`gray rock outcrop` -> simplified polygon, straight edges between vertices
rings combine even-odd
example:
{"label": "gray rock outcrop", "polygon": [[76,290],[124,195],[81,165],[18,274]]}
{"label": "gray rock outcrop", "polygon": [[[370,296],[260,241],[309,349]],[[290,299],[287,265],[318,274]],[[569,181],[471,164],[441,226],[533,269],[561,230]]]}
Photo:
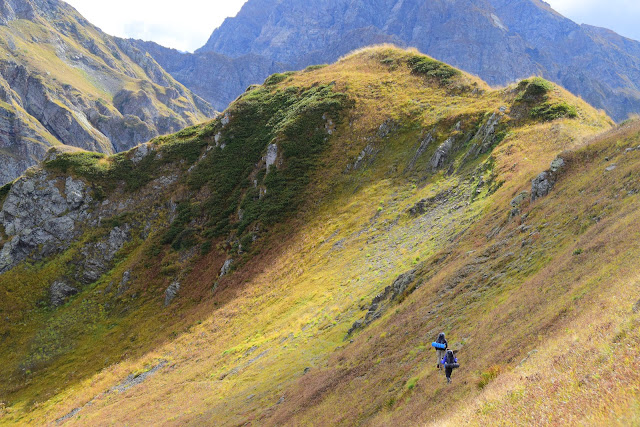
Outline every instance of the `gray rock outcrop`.
{"label": "gray rock outcrop", "polygon": [[233,265],[234,261],[233,259],[230,259],[226,260],[221,269],[219,277],[221,277],[225,276],[230,273]]}
{"label": "gray rock outcrop", "polygon": [[565,167],[565,163],[564,159],[557,157],[551,164],[550,169],[539,174],[536,178],[532,180],[531,199],[532,202],[540,198],[547,196],[552,189],[556,182],[560,171]]}
{"label": "gray rock outcrop", "polygon": [[265,161],[267,170],[272,166],[275,165],[278,155],[278,148],[277,144],[270,144],[268,147]]}
{"label": "gray rock outcrop", "polygon": [[451,152],[453,148],[454,137],[450,137],[443,143],[438,147],[429,162],[430,168],[434,171],[443,167],[445,163],[448,159]]}
{"label": "gray rock outcrop", "polygon": [[368,143],[358,156],[352,164],[347,165],[346,171],[352,171],[358,170],[372,163],[375,159],[379,151],[373,143]]}
{"label": "gray rock outcrop", "polygon": [[418,160],[427,150],[430,145],[434,140],[433,131],[428,133],[426,137],[421,141],[419,146],[414,156],[407,166],[406,171],[410,171],[414,169]]}
{"label": "gray rock outcrop", "polygon": [[165,291],[165,298],[164,303],[165,307],[171,304],[171,303],[176,297],[180,289],[181,285],[179,281],[175,281],[170,284],[170,285]]}
{"label": "gray rock outcrop", "polygon": [[88,208],[92,200],[91,196],[83,181],[68,177],[62,180],[53,177],[43,170],[38,170],[33,175],[20,178],[11,188],[0,210],[0,222],[7,237],[0,251],[0,274],[26,258],[38,247],[38,257],[44,257],[68,247],[69,242],[78,234],[77,225],[88,218]]}
{"label": "gray rock outcrop", "polygon": [[467,156],[477,157],[490,151],[496,142],[496,131],[501,119],[500,113],[496,113],[494,112],[480,128],[476,134],[472,138],[473,147],[469,152]]}
{"label": "gray rock outcrop", "polygon": [[[76,279],[83,284],[87,285],[96,281],[107,271],[111,268],[113,260],[118,252],[131,238],[130,228],[128,225],[114,227],[105,238],[96,242],[89,243],[84,247],[80,251],[82,259],[77,270]],[[127,284],[123,277],[124,284]]]}
{"label": "gray rock outcrop", "polygon": [[65,283],[60,281],[56,281],[51,285],[50,290],[50,302],[53,307],[58,307],[64,304],[71,296],[75,295],[79,292],[78,289],[72,287]]}
{"label": "gray rock outcrop", "polygon": [[386,287],[383,292],[377,295],[372,301],[364,318],[355,322],[354,323],[347,333],[347,337],[357,330],[365,327],[382,316],[387,309],[389,304],[405,293],[411,291],[410,286],[415,282],[416,276],[416,271],[412,270],[397,277],[395,281],[391,285]]}

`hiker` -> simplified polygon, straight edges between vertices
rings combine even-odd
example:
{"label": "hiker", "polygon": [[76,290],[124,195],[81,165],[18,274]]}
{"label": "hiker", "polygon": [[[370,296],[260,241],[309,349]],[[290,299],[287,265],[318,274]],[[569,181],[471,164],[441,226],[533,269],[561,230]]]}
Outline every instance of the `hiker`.
{"label": "hiker", "polygon": [[447,383],[451,383],[451,374],[455,368],[459,367],[457,357],[455,357],[453,350],[447,350],[446,353],[441,362],[445,369],[445,374],[447,379]]}
{"label": "hiker", "polygon": [[435,343],[444,345],[444,348],[440,349],[436,347],[436,365],[438,369],[441,369],[441,361],[445,355],[446,350],[448,346],[447,340],[445,338],[445,333],[441,332],[438,337]]}

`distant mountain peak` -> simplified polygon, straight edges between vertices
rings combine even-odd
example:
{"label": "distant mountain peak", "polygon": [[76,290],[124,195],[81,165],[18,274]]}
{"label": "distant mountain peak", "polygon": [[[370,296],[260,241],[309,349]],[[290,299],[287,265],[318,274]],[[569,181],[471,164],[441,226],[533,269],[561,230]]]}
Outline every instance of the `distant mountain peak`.
{"label": "distant mountain peak", "polygon": [[[640,43],[619,36],[613,32],[579,25],[555,11],[547,2],[537,0],[357,0],[249,0],[235,17],[226,19],[213,33],[205,45],[195,52],[194,59],[211,52],[224,55],[233,60],[252,54],[263,59],[284,64],[282,69],[300,69],[313,64],[331,62],[351,51],[369,45],[387,42],[404,47],[415,47],[420,51],[477,75],[493,85],[503,85],[533,75],[540,75],[563,86],[620,121],[640,109]],[[173,74],[187,84],[195,79],[187,68]],[[213,103],[219,102],[210,92],[205,95]]]}

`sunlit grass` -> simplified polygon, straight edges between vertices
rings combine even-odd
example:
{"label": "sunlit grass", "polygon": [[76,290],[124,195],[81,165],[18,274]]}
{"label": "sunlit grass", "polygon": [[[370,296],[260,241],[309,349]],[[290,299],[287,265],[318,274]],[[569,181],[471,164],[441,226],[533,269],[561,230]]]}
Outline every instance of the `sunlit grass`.
{"label": "sunlit grass", "polygon": [[[613,417],[595,403],[602,387],[612,387],[626,398],[614,404],[614,416],[632,420],[637,413],[632,362],[637,355],[635,314],[630,314],[637,280],[637,195],[623,196],[635,189],[640,161],[637,152],[622,154],[638,138],[634,123],[582,149],[586,138],[611,126],[610,120],[556,86],[547,87],[549,100],[574,104],[578,117],[540,123],[517,111],[518,86],[494,90],[465,73],[444,82],[413,73],[406,60],[416,54],[384,46],[355,53],[333,65],[277,78],[276,87],[310,87],[332,83],[356,102],[330,140],[305,192],[306,204],[290,219],[273,227],[257,253],[211,292],[226,254],[218,248],[204,257],[185,261],[165,247],[151,258],[153,236],[135,246],[86,296],[94,297],[128,268],[145,278],[117,302],[122,311],[90,324],[94,330],[76,334],[76,347],[13,392],[5,417],[6,421],[39,424],[52,421],[91,401],[69,424],[96,425],[117,423],[170,424],[348,424],[400,425],[449,422],[453,423],[599,422]],[[455,153],[455,173],[428,169],[429,157],[450,134],[469,135],[505,106],[504,138],[493,151],[469,160],[464,149]],[[416,290],[388,309],[379,320],[345,340],[348,328],[365,315],[371,300],[402,273],[416,269]],[[519,216],[508,222],[511,199],[530,187],[530,181],[562,152],[568,167],[550,196],[532,204],[525,200]],[[447,387],[429,346],[439,331],[445,331],[462,364]],[[44,295],[48,281],[65,263],[65,257],[31,270],[14,270],[14,280],[28,274],[37,281],[27,287]],[[170,279],[157,272],[163,265],[186,271],[180,296],[170,308],[162,308],[162,294]],[[169,360],[169,367],[123,394],[103,393],[130,375],[152,367],[160,360]],[[20,351],[12,354],[7,370],[25,355],[32,335],[50,318],[44,309],[16,330],[25,334]],[[449,191],[452,196],[416,218],[407,213],[419,201]],[[427,132],[437,135],[412,171],[406,169]],[[368,144],[376,154],[364,168],[346,171]],[[77,297],[53,318],[78,312],[82,299]],[[38,299],[23,292],[14,316]],[[605,156],[619,165],[613,174],[604,174]],[[590,368],[594,373],[587,389],[577,385]],[[503,183],[491,189],[478,185],[480,178]],[[568,369],[558,369],[558,361],[569,349]],[[622,346],[623,361],[615,365],[610,356]],[[163,214],[156,224],[158,235],[168,225]],[[387,136],[378,136],[385,121],[391,129]],[[110,160],[98,159],[98,166],[108,168]],[[608,375],[616,365],[624,375]],[[187,191],[180,186],[175,197]]]}

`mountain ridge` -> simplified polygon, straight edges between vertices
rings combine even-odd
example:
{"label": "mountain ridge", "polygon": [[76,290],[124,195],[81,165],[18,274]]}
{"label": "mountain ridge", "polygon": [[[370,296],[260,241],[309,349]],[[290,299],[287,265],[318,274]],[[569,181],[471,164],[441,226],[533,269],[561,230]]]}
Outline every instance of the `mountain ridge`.
{"label": "mountain ridge", "polygon": [[[213,33],[205,45],[189,56],[199,58],[207,52],[215,52],[229,57],[223,63],[248,54],[259,55],[258,62],[271,61],[284,64],[278,71],[303,68],[312,64],[331,63],[352,50],[372,44],[392,43],[402,47],[414,47],[422,52],[480,77],[491,85],[505,85],[532,75],[539,75],[557,83],[585,99],[597,108],[602,108],[619,121],[640,110],[640,88],[635,82],[640,81],[640,43],[594,27],[577,24],[557,13],[546,3],[536,0],[521,0],[514,2],[499,0],[436,2],[366,0],[334,0],[329,2],[269,1],[250,1],[245,4],[235,18],[228,18]],[[195,78],[187,67],[175,74],[186,83]],[[217,106],[229,97],[219,101],[211,90],[204,96]],[[260,83],[267,75],[256,74],[254,83]]]}
{"label": "mountain ridge", "polygon": [[4,184],[18,177],[25,169],[43,159],[48,147],[63,144],[106,153],[112,153],[130,148],[159,134],[174,132],[213,115],[214,111],[206,102],[193,94],[164,71],[153,58],[126,41],[106,35],[87,21],[66,3],[58,1],[3,0],[0,7],[3,11],[3,20],[0,26],[0,98],[2,109],[0,155],[6,166],[0,174],[0,182]]}

